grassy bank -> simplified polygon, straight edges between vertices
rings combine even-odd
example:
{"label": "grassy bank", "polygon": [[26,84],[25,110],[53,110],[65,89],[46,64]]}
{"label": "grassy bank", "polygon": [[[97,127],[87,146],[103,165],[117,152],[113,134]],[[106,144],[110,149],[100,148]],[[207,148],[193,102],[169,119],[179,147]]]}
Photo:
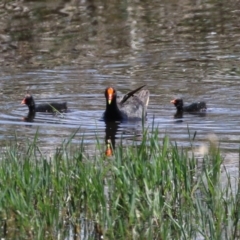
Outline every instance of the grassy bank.
{"label": "grassy bank", "polygon": [[0,165],[0,198],[1,238],[17,239],[63,239],[68,236],[72,239],[213,239],[239,239],[240,192],[234,192],[231,185],[230,178],[227,174],[227,185],[223,186],[220,181],[221,171],[226,171],[221,166],[223,160],[219,150],[215,146],[211,146],[208,155],[197,161],[193,152],[191,155],[175,145],[166,137],[160,140],[157,133],[145,133],[139,146],[117,146],[112,157],[104,156],[105,149],[101,145],[97,146],[95,157],[90,157],[86,154],[82,145],[77,150],[73,150],[70,141],[65,143],[50,157],[42,154],[36,143],[37,138],[31,143],[24,146],[16,144],[2,149]]}

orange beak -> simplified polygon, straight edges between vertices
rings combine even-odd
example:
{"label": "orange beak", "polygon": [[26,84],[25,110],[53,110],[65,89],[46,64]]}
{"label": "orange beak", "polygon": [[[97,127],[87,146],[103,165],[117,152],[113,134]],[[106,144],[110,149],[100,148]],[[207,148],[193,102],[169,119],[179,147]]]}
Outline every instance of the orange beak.
{"label": "orange beak", "polygon": [[111,104],[114,92],[114,89],[110,87],[110,88],[107,89],[108,102],[109,106]]}
{"label": "orange beak", "polygon": [[176,103],[175,99],[173,100],[172,100],[169,102],[175,104]]}
{"label": "orange beak", "polygon": [[26,104],[26,99],[24,98],[21,103],[22,104]]}

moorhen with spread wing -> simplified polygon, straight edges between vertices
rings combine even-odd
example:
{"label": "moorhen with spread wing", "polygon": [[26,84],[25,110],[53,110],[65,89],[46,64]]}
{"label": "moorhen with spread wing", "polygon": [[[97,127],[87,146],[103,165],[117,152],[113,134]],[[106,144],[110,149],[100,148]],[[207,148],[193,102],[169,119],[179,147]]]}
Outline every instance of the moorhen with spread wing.
{"label": "moorhen with spread wing", "polygon": [[67,110],[67,103],[65,102],[59,103],[53,102],[55,103],[50,103],[40,104],[36,105],[34,100],[32,96],[33,95],[27,94],[23,100],[22,100],[21,104],[26,104],[28,106],[29,110],[29,112],[53,112],[57,111],[62,112]]}
{"label": "moorhen with spread wing", "polygon": [[207,107],[205,102],[199,102],[193,103],[187,106],[184,106],[183,101],[182,99],[175,99],[171,101],[170,102],[174,104],[178,112],[190,112],[190,113],[205,112],[207,108]]}
{"label": "moorhen with spread wing", "polygon": [[[117,121],[132,120],[136,120],[145,119],[147,112],[146,113],[149,100],[149,91],[147,90],[141,90],[142,89],[145,85],[142,86],[128,93],[121,98],[119,100],[117,97],[117,93],[115,89],[111,87],[106,88],[105,92],[106,104],[106,109],[103,115],[103,119],[106,121]],[[140,93],[134,94],[139,91],[140,89]]]}

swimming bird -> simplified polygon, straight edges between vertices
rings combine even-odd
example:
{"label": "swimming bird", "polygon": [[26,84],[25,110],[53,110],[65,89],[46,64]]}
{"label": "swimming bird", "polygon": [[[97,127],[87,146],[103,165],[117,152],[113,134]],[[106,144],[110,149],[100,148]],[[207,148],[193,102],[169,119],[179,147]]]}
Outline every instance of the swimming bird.
{"label": "swimming bird", "polygon": [[145,119],[146,117],[147,112],[147,108],[149,101],[149,94],[150,96],[149,90],[141,90],[145,85],[142,86],[128,93],[121,98],[117,98],[117,94],[116,90],[112,87],[110,87],[106,88],[105,92],[106,104],[106,109],[103,115],[103,119],[106,121],[115,121],[134,120],[138,120]]}
{"label": "swimming bird", "polygon": [[47,103],[41,104],[36,105],[32,95],[28,94],[27,94],[22,101],[21,104],[24,104],[28,106],[29,110],[29,112],[51,112],[60,111],[58,112],[66,111],[67,109],[67,103],[65,102],[56,103],[58,102],[51,103]]}
{"label": "swimming bird", "polygon": [[174,104],[178,112],[188,112],[192,113],[201,112],[205,112],[207,108],[206,103],[204,102],[196,102],[191,104],[187,106],[184,106],[183,101],[182,99],[176,99],[169,101]]}

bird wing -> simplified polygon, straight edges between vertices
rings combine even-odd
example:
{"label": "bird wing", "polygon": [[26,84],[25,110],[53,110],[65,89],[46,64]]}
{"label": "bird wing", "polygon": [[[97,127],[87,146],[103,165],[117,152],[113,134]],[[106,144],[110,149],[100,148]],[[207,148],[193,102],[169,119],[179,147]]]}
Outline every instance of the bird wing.
{"label": "bird wing", "polygon": [[120,102],[120,104],[122,104],[128,100],[131,96],[134,96],[134,94],[145,86],[147,85],[142,85],[142,86],[136,89],[131,91],[125,95],[124,96]]}

